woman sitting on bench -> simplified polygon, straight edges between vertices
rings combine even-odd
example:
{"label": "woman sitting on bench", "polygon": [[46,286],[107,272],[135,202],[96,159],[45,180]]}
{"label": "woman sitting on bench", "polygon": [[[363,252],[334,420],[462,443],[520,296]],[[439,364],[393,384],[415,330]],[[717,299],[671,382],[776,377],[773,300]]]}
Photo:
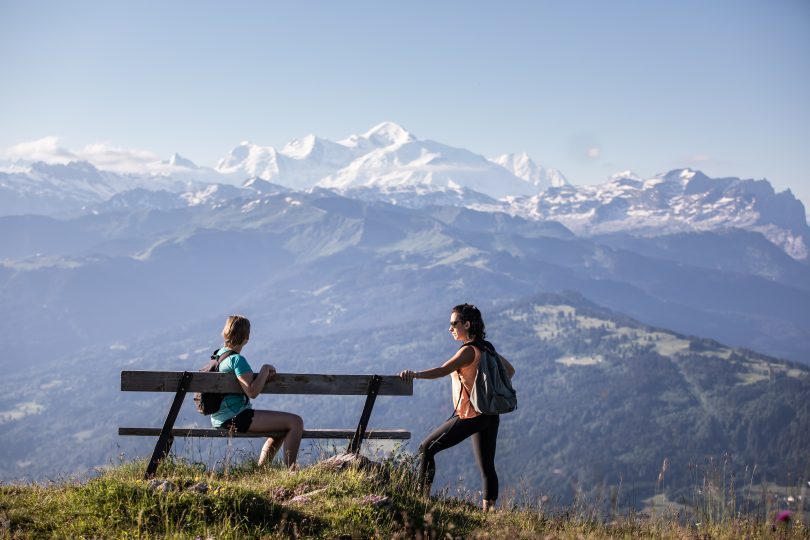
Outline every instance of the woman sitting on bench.
{"label": "woman sitting on bench", "polygon": [[280,447],[284,446],[283,461],[290,468],[295,466],[299,447],[303,432],[303,421],[301,417],[292,413],[264,410],[253,410],[249,400],[258,396],[268,380],[277,372],[272,365],[264,364],[256,376],[241,352],[248,342],[250,334],[250,321],[241,315],[231,315],[227,320],[223,329],[224,347],[218,351],[217,355],[224,355],[231,351],[235,352],[220,362],[218,371],[222,373],[234,373],[243,390],[243,394],[225,394],[220,409],[211,416],[212,427],[234,430],[239,433],[252,432],[286,431],[284,438],[268,438],[262,448],[258,464],[271,463]]}

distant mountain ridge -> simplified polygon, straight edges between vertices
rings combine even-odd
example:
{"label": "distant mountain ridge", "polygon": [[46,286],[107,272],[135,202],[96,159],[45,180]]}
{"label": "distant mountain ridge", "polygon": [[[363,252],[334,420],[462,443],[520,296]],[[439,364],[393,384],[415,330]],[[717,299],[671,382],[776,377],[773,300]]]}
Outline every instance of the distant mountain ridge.
{"label": "distant mountain ridge", "polygon": [[564,175],[558,170],[541,167],[536,163],[524,152],[517,154],[504,154],[490,160],[511,172],[516,176],[525,180],[535,186],[542,191],[551,187],[562,187],[570,184]]}
{"label": "distant mountain ridge", "polygon": [[[579,235],[626,233],[647,236],[688,232],[719,231],[737,228],[760,233],[796,260],[808,261],[810,236],[804,205],[788,190],[777,194],[767,180],[747,180],[736,178],[710,178],[698,170],[678,169],[646,179],[627,171],[615,175],[600,185],[572,186],[560,171],[539,166],[525,154],[506,154],[490,159],[468,150],[417,137],[393,122],[384,122],[365,132],[336,142],[310,135],[291,141],[280,149],[243,142],[227,153],[213,169],[201,167],[177,154],[142,173],[119,173],[101,169],[87,162],[48,164],[40,162],[0,174],[0,215],[68,215],[99,210],[101,204],[158,207],[161,201],[172,208],[185,201],[189,205],[253,197],[257,192],[244,183],[250,178],[293,190],[330,189],[347,197],[370,201],[377,200],[414,208],[433,206],[461,206],[489,212],[503,212],[528,219],[558,221]],[[180,198],[163,195],[123,194],[134,189],[178,194]]]}
{"label": "distant mountain ridge", "polygon": [[790,191],[776,193],[768,181],[731,178],[712,179],[701,172],[688,169],[677,169],[648,179],[642,179],[628,172],[616,175],[604,184],[588,186],[564,186],[552,188],[531,197],[511,200],[510,211],[529,218],[559,221],[578,234],[607,234],[619,232],[644,235],[657,235],[693,231],[713,231],[736,228],[759,232],[795,259],[807,260],[810,237],[804,206]]}
{"label": "distant mountain ridge", "polygon": [[[34,323],[21,331],[15,318],[0,324],[0,328],[24,336],[31,359],[56,353],[35,338],[46,324],[53,343],[71,347],[83,344],[102,326],[111,339],[128,340],[175,321],[192,320],[207,306],[233,301],[232,289],[219,282],[221,270],[211,262],[224,253],[240,262],[240,288],[253,313],[272,311],[273,326],[287,334],[311,329],[307,322],[318,317],[329,321],[328,326],[357,328],[373,323],[396,305],[400,313],[418,313],[441,297],[451,302],[471,291],[483,299],[513,298],[531,291],[575,290],[610,308],[655,325],[804,362],[810,346],[810,268],[782,252],[758,233],[691,233],[647,238],[616,235],[584,239],[555,221],[535,221],[499,212],[482,212],[459,206],[425,206],[420,208],[340,196],[328,190],[294,191],[253,178],[242,188],[214,185],[184,194],[130,191],[71,219],[34,216],[0,216],[0,303]],[[110,305],[129,306],[118,316],[99,320],[98,314]],[[154,306],[169,297],[176,299],[155,314]],[[88,287],[105,293],[90,298],[82,292]],[[312,297],[294,291],[328,290]],[[317,317],[325,301],[329,314]],[[385,302],[373,291],[384,291]],[[38,300],[47,290],[47,303]]]}

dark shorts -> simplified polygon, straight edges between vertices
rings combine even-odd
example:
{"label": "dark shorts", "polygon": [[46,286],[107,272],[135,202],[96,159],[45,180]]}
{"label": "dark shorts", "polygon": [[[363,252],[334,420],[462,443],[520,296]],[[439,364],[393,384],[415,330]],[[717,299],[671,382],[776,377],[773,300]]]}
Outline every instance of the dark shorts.
{"label": "dark shorts", "polygon": [[225,421],[220,427],[220,429],[235,429],[236,432],[241,433],[247,432],[252,422],[254,415],[254,409],[246,409],[237,415]]}

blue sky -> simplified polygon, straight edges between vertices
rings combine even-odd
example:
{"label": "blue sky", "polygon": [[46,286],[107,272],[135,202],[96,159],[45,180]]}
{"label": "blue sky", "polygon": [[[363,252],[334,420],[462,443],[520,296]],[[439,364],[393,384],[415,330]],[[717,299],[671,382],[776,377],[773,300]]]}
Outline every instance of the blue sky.
{"label": "blue sky", "polygon": [[103,141],[124,148],[147,149],[165,158],[176,151],[202,165],[211,165],[242,140],[276,147],[308,132],[336,140],[391,119],[417,135],[488,155],[524,151],[541,164],[560,169],[573,183],[595,183],[620,170],[631,169],[645,176],[684,166],[698,168],[713,176],[767,177],[779,190],[789,188],[810,204],[810,2],[803,0],[666,1],[406,2],[65,2],[0,0],[0,149],[49,136],[59,137],[59,144],[72,149]]}

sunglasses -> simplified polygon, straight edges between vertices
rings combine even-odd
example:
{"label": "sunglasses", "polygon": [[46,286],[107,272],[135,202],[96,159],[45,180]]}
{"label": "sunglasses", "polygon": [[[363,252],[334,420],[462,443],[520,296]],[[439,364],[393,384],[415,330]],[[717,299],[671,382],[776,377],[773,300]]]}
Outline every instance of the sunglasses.
{"label": "sunglasses", "polygon": [[451,327],[455,327],[458,325],[463,323],[464,322],[460,319],[455,319],[457,320],[452,320],[450,321],[450,325]]}

